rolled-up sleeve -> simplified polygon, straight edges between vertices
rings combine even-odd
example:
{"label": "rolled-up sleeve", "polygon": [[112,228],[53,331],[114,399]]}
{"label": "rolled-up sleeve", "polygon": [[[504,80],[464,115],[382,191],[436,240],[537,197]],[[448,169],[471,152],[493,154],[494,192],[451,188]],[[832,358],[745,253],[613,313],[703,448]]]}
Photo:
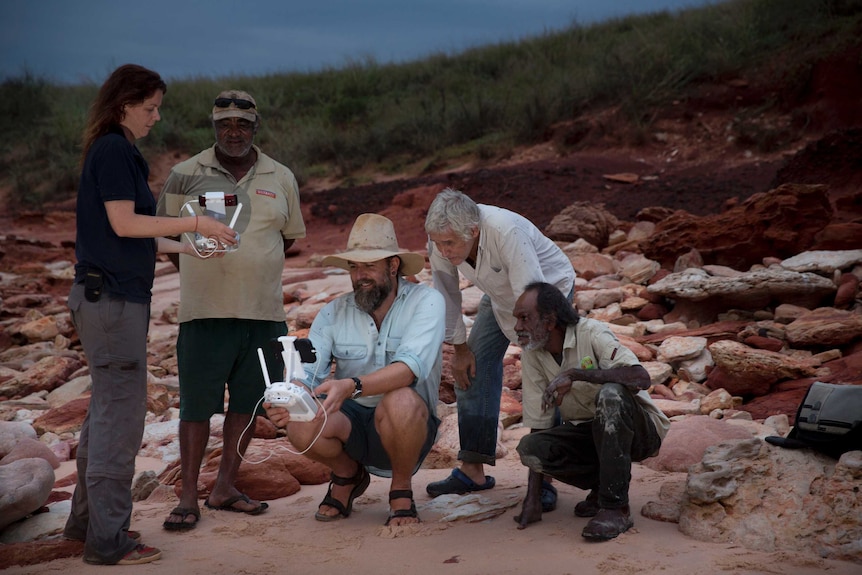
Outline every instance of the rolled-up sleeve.
{"label": "rolled-up sleeve", "polygon": [[402,362],[409,367],[417,379],[424,380],[432,376],[440,354],[440,347],[443,341],[445,328],[443,322],[445,305],[443,296],[435,290],[421,290],[404,303],[409,306],[399,314],[403,317],[409,317],[409,322],[403,332],[392,359],[393,362]]}

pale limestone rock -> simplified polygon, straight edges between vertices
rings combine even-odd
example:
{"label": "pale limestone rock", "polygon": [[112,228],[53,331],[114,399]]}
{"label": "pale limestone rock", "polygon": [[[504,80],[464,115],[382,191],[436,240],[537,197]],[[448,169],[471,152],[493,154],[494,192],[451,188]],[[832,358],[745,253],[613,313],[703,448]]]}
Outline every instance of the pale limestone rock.
{"label": "pale limestone rock", "polygon": [[47,403],[49,407],[53,408],[61,406],[70,401],[79,397],[84,393],[89,391],[92,384],[92,380],[90,375],[85,375],[74,378],[51,391],[47,396]]}
{"label": "pale limestone rock", "polygon": [[769,435],[778,435],[784,437],[789,433],[790,429],[789,417],[785,414],[780,414],[778,415],[773,415],[768,417],[764,420],[763,425],[771,428],[774,431]]}
{"label": "pale limestone rock", "polygon": [[852,250],[830,251],[825,250],[804,252],[784,260],[779,264],[786,269],[799,272],[817,271],[830,274],[836,270],[844,270],[862,262],[862,249]]}
{"label": "pale limestone rock", "polygon": [[606,307],[612,303],[619,303],[623,298],[623,292],[619,287],[610,289],[601,289],[578,291],[574,294],[574,302],[578,310],[582,312],[587,313],[596,308],[601,308]]}
{"label": "pale limestone rock", "polygon": [[609,247],[617,245],[627,240],[627,234],[622,230],[619,229],[612,231],[608,238],[608,245]]}
{"label": "pale limestone rock", "polygon": [[722,410],[734,408],[733,396],[724,389],[719,389],[713,391],[701,400],[700,410],[702,414],[710,414],[715,410]]}
{"label": "pale limestone rock", "polygon": [[760,389],[761,393],[751,390],[756,395],[761,395],[769,390],[771,385],[783,379],[797,379],[815,376],[815,371],[809,362],[801,361],[780,353],[754,349],[737,342],[729,340],[720,340],[713,343],[709,348],[716,365],[722,369],[741,386]]}
{"label": "pale limestone rock", "polygon": [[717,277],[737,277],[742,276],[746,273],[726,266],[707,264],[702,266],[702,269],[711,275]]}
{"label": "pale limestone rock", "polygon": [[489,520],[499,516],[520,503],[523,495],[519,493],[510,493],[500,497],[491,497],[478,493],[469,493],[464,495],[452,494],[446,494],[436,497],[425,503],[418,506],[418,510],[425,516],[425,512],[442,515],[438,521],[443,522],[463,521],[472,523]]}
{"label": "pale limestone rock", "polygon": [[671,418],[679,416],[700,415],[700,400],[696,399],[689,401],[672,400],[657,398],[653,398],[653,401],[656,405],[667,417]]}
{"label": "pale limestone rock", "polygon": [[640,337],[643,333],[643,327],[637,323],[628,325],[622,325],[611,323],[607,326],[618,338],[624,336],[630,338]]}
{"label": "pale limestone rock", "polygon": [[44,390],[50,391],[63,382],[76,370],[80,368],[83,364],[80,358],[76,357],[70,357],[59,355],[52,355],[43,357],[29,368],[20,376],[4,382],[0,384],[0,395],[13,397],[25,395]]}
{"label": "pale limestone rock", "polygon": [[48,315],[21,325],[18,329],[19,333],[25,337],[30,342],[51,341],[60,333],[55,317]]}
{"label": "pale limestone rock", "polygon": [[632,296],[628,297],[620,303],[620,307],[623,312],[631,312],[639,310],[645,306],[650,303],[647,299],[640,297]]}
{"label": "pale limestone rock", "polygon": [[62,500],[47,505],[48,511],[36,514],[9,526],[0,533],[0,543],[5,544],[21,543],[43,539],[52,535],[62,532],[71,511],[71,500]]}
{"label": "pale limestone rock", "polygon": [[677,321],[677,322],[666,323],[660,320],[653,320],[648,323],[647,331],[657,334],[664,333],[669,333],[681,331],[685,331],[688,327],[685,323]]}
{"label": "pale limestone rock", "polygon": [[643,284],[653,277],[660,268],[660,264],[653,260],[648,259],[641,254],[631,254],[622,259],[620,265],[619,274],[636,284]]}
{"label": "pale limestone rock", "polygon": [[701,398],[709,394],[712,390],[699,382],[681,379],[674,383],[671,389],[676,397],[699,397]]}
{"label": "pale limestone rock", "polygon": [[808,308],[792,304],[781,304],[776,306],[774,314],[774,323],[781,325],[785,325],[790,323],[796,319],[810,312]]}
{"label": "pale limestone rock", "polygon": [[575,254],[594,253],[598,253],[598,248],[594,245],[582,238],[579,238],[573,242],[566,243],[561,249],[567,256],[571,256]]}
{"label": "pale limestone rock", "polygon": [[146,471],[137,472],[133,478],[131,490],[132,496],[132,500],[136,502],[146,500],[154,490],[158,487],[159,483],[156,473],[152,470],[144,470]]}
{"label": "pale limestone rock", "polygon": [[0,458],[11,452],[19,440],[26,439],[37,439],[37,434],[34,428],[29,424],[20,422],[0,421]]}
{"label": "pale limestone rock", "polygon": [[6,465],[0,465],[0,530],[35,511],[46,502],[51,492],[55,480],[54,469],[49,462],[41,458],[29,458],[14,461]]}
{"label": "pale limestone rock", "polygon": [[670,336],[663,341],[659,347],[657,357],[658,361],[663,361],[671,364],[692,359],[697,357],[706,349],[707,341],[706,337]]}
{"label": "pale limestone rock", "polygon": [[679,273],[672,273],[648,287],[650,293],[656,294],[675,299],[698,301],[717,296],[744,296],[750,300],[756,300],[763,297],[774,298],[780,301],[787,298],[798,298],[818,299],[835,292],[836,287],[833,281],[813,273],[800,273],[775,267],[765,270],[752,271],[736,277],[719,277],[711,276],[701,269],[689,269]]}
{"label": "pale limestone rock", "polygon": [[623,313],[619,304],[615,302],[604,307],[591,310],[587,315],[587,317],[608,323],[623,316]]}
{"label": "pale limestone rock", "polygon": [[638,221],[628,230],[627,237],[628,241],[633,242],[637,242],[649,238],[654,233],[656,225],[654,222],[646,221]]}
{"label": "pale limestone rock", "polygon": [[647,361],[640,364],[646,369],[650,376],[651,385],[659,385],[664,383],[669,380],[673,373],[672,367],[666,363],[659,361]]}
{"label": "pale limestone rock", "polygon": [[623,287],[623,282],[621,278],[615,275],[606,275],[604,276],[599,276],[588,281],[585,289],[592,290],[606,290],[619,289]]}
{"label": "pale limestone rock", "polygon": [[701,353],[696,358],[680,361],[677,371],[680,378],[692,382],[703,383],[707,378],[709,369],[715,365],[712,355],[708,349],[703,349]]}
{"label": "pale limestone rock", "polygon": [[616,265],[613,259],[605,255],[594,253],[573,254],[569,258],[573,268],[579,277],[589,280],[599,277],[609,275],[616,273]]}
{"label": "pale limestone rock", "polygon": [[845,453],[838,462],[809,450],[791,450],[769,445],[757,438],[721,443],[707,448],[701,462],[690,469],[679,519],[679,531],[698,540],[741,545],[749,549],[768,552],[783,550],[802,551],[826,558],[862,563],[862,492],[858,489],[862,476],[862,450]]}

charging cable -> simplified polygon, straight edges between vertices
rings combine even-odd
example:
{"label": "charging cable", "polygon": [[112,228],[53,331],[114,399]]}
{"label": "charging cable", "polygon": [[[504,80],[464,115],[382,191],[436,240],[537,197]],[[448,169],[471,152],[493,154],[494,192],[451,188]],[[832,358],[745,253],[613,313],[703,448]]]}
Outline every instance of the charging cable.
{"label": "charging cable", "polygon": [[[319,409],[323,409],[324,419],[316,435],[307,448],[300,452],[295,451],[283,446],[277,446],[274,448],[296,455],[303,455],[309,451],[320,437],[328,421],[328,415],[323,407],[323,404],[311,389],[311,396]],[[258,461],[253,461],[245,458],[240,451],[240,446],[242,443],[242,438],[255,422],[257,409],[265,399],[265,394],[258,401],[255,405],[252,416],[248,424],[241,434],[237,444],[237,454],[243,462],[255,465],[260,464],[268,460],[274,455],[274,451],[270,450],[269,455]],[[316,381],[316,377],[320,366],[320,359],[318,358],[311,381]],[[264,377],[267,377],[266,372],[264,372]]]}

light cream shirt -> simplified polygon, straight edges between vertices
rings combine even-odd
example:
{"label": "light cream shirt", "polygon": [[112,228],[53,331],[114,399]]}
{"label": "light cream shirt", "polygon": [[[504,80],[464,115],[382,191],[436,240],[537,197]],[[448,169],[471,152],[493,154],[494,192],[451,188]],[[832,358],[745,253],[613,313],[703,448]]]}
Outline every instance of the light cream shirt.
{"label": "light cream shirt", "polygon": [[[523,352],[521,357],[523,421],[524,425],[533,429],[547,429],[553,426],[554,410],[543,412],[541,408],[543,391],[562,370],[573,368],[590,369],[609,369],[640,364],[633,352],[621,344],[611,330],[602,322],[587,318],[581,318],[577,325],[568,327],[564,342],[562,365],[558,364],[551,354],[543,349]],[[564,397],[560,406],[560,413],[563,420],[578,423],[595,419],[595,399],[601,385],[582,381],[574,381],[571,390]],[[670,426],[670,421],[654,403],[646,390],[639,390],[634,397],[652,420],[660,437],[665,438]]]}

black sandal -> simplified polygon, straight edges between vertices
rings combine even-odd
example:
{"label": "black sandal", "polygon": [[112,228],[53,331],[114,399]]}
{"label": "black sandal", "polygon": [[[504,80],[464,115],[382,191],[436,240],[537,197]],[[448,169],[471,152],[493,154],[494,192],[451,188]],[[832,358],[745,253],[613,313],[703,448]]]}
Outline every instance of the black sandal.
{"label": "black sandal", "polygon": [[393,499],[408,498],[411,500],[411,505],[409,509],[391,510],[389,515],[385,523],[385,527],[389,525],[391,520],[395,518],[403,518],[407,517],[419,519],[418,514],[413,497],[413,490],[395,490],[389,492],[389,499],[390,503]]}
{"label": "black sandal", "polygon": [[[330,515],[322,514],[319,510],[315,515],[315,519],[319,521],[327,522],[349,517],[352,511],[352,507],[354,500],[365,492],[370,483],[370,475],[366,468],[361,463],[354,477],[346,478],[337,475],[331,472],[330,477],[331,481],[326,495],[319,507],[325,505],[335,508],[339,513],[335,515]],[[331,492],[333,483],[340,486],[355,485],[350,493],[346,506],[340,501],[331,496]]]}

